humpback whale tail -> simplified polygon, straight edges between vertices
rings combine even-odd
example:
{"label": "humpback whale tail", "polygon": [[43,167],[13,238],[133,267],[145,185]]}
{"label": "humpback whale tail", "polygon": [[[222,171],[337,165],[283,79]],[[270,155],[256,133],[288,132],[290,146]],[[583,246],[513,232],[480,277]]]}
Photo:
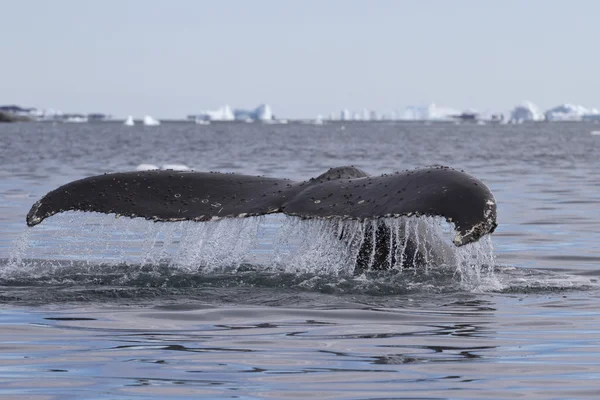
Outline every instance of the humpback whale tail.
{"label": "humpback whale tail", "polygon": [[[493,232],[496,226],[496,203],[490,190],[480,181],[464,172],[446,167],[433,167],[373,176],[353,167],[340,167],[332,169],[317,177],[304,182],[296,182],[284,179],[229,174],[186,171],[158,170],[115,173],[89,177],[66,184],[48,193],[33,205],[26,218],[28,226],[35,226],[54,214],[66,211],[87,211],[143,218],[156,221],[207,221],[225,218],[236,218],[278,213],[304,218],[372,220],[408,216],[441,216],[453,224],[456,233],[453,242],[457,247],[476,241],[484,235]],[[364,245],[382,249],[386,246],[383,242],[370,243],[367,239]],[[379,224],[375,229],[381,233],[378,237],[385,238],[385,225]]]}

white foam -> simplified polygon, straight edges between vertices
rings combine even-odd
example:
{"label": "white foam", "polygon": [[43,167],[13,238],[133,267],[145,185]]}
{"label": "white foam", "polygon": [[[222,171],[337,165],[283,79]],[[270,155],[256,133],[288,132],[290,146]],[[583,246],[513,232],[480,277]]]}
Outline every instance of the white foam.
{"label": "white foam", "polygon": [[0,271],[0,276],[3,276],[7,274],[12,274],[14,271],[19,269],[23,264],[23,260],[25,257],[28,246],[29,248],[30,240],[29,238],[31,231],[30,229],[26,229],[12,244],[9,254],[8,262],[5,268]]}

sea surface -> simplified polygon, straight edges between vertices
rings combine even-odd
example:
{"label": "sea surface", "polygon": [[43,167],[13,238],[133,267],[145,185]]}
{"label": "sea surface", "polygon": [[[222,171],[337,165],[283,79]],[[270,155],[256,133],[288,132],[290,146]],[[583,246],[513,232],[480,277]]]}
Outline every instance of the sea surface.
{"label": "sea surface", "polygon": [[[600,136],[591,134],[600,127],[591,123],[540,123],[508,125],[398,123],[262,124],[228,123],[205,125],[169,122],[157,127],[126,127],[118,123],[76,124],[26,123],[0,125],[0,399],[502,399],[600,399]],[[229,172],[306,180],[336,166],[353,165],[374,175],[430,165],[446,165],[465,170],[487,184],[497,199],[499,226],[494,234],[456,251],[463,261],[460,265],[442,263],[417,270],[356,274],[324,224],[275,216],[205,223],[159,223],[92,213],[70,212],[56,215],[29,229],[24,220],[31,205],[49,191],[76,179],[101,173],[133,170],[141,164],[184,165],[194,170]],[[451,227],[432,219],[423,222],[439,235],[451,234]]]}

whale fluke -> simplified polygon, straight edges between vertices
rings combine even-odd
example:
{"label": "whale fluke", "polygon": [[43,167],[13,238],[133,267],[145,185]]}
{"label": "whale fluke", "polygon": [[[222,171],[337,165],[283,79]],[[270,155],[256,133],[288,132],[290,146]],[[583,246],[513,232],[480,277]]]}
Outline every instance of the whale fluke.
{"label": "whale fluke", "polygon": [[417,215],[440,216],[453,223],[456,231],[454,245],[459,246],[478,240],[481,236],[493,232],[496,226],[496,203],[490,190],[480,181],[464,172],[446,167],[431,167],[375,176],[370,176],[355,167],[340,167],[331,169],[318,177],[302,182],[273,178],[231,174],[165,170],[159,170],[113,173],[85,178],[64,185],[50,192],[33,205],[27,216],[27,225],[32,226],[57,213],[74,210],[116,214],[129,217],[139,217],[157,221],[180,221],[185,220],[202,221],[280,213],[303,218],[346,218],[362,220]]}

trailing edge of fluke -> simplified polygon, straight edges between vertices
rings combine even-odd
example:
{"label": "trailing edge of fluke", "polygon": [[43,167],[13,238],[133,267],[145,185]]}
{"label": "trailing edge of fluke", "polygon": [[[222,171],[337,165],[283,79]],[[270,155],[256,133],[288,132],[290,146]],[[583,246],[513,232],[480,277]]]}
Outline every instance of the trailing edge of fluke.
{"label": "trailing edge of fluke", "polygon": [[80,211],[97,212],[158,221],[207,221],[225,218],[236,218],[278,213],[305,218],[346,218],[362,220],[416,215],[441,216],[455,225],[454,245],[459,246],[476,241],[484,235],[493,232],[496,226],[496,203],[491,192],[481,181],[461,171],[446,167],[437,166],[374,176],[370,176],[355,167],[333,168],[321,175],[304,182],[256,176],[186,171],[158,170],[135,172],[113,173],[89,177],[66,184],[48,193],[33,205],[26,218],[28,226],[32,226],[57,213],[68,211]]}

